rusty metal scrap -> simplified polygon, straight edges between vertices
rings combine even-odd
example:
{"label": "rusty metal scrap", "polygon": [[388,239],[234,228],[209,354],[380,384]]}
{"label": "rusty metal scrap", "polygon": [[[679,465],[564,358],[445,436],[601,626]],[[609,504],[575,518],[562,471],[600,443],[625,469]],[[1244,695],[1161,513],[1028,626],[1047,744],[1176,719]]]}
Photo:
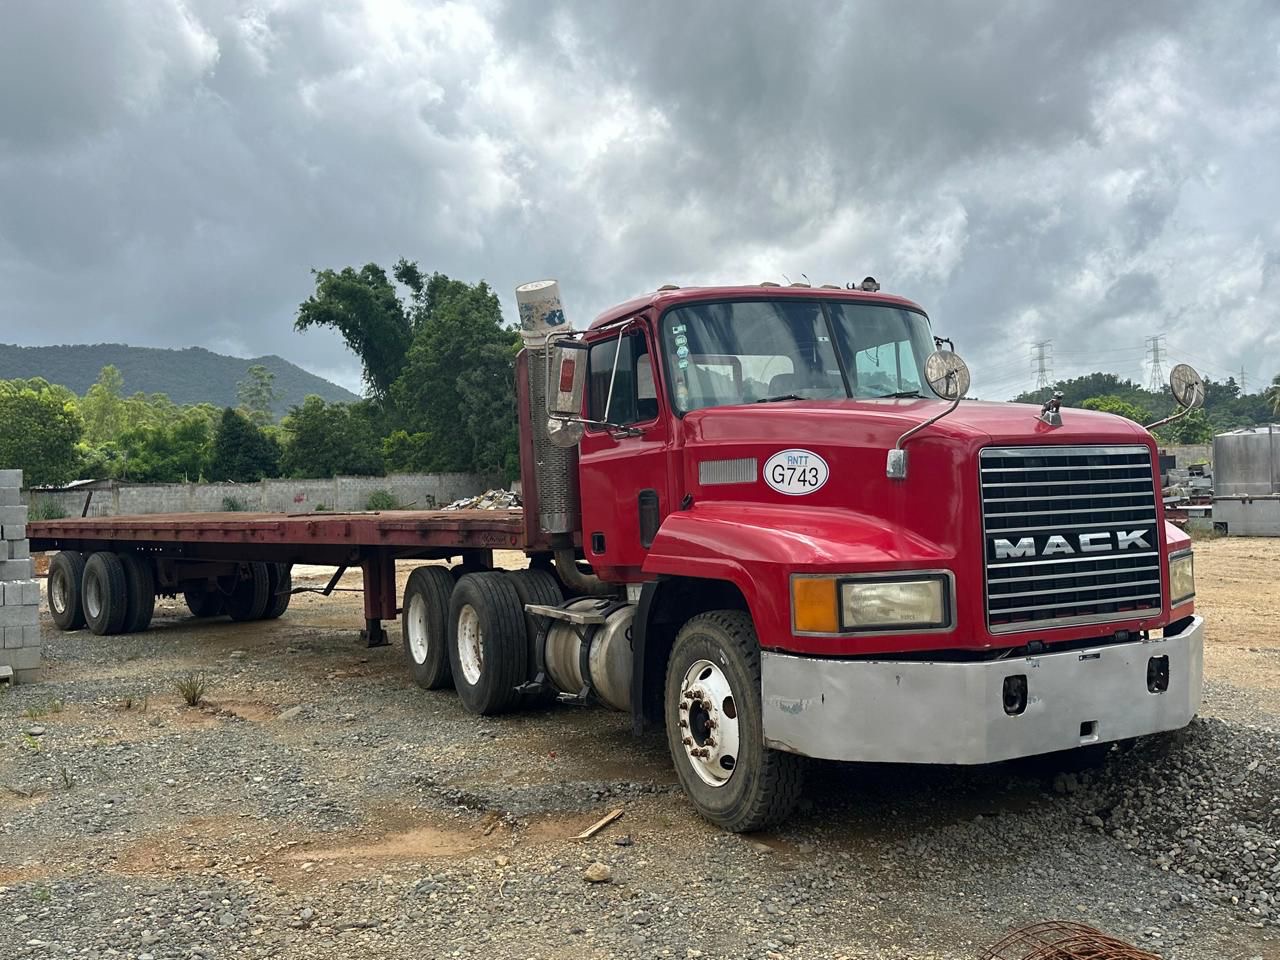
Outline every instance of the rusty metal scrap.
{"label": "rusty metal scrap", "polygon": [[1121,941],[1087,925],[1064,921],[1045,921],[1018,929],[1010,933],[980,955],[979,960],[1162,960],[1158,956]]}

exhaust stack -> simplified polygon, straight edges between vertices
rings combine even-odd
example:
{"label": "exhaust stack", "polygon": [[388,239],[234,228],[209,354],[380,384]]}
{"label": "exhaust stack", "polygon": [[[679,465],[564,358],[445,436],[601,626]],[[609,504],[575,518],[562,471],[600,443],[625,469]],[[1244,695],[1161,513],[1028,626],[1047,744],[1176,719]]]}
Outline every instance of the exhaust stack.
{"label": "exhaust stack", "polygon": [[578,528],[580,521],[580,497],[578,485],[578,456],[576,446],[565,447],[554,444],[549,436],[547,408],[549,336],[573,331],[563,311],[557,280],[543,280],[521,285],[515,289],[521,335],[528,361],[530,417],[534,475],[537,487],[538,521],[540,531],[549,534],[570,534]]}

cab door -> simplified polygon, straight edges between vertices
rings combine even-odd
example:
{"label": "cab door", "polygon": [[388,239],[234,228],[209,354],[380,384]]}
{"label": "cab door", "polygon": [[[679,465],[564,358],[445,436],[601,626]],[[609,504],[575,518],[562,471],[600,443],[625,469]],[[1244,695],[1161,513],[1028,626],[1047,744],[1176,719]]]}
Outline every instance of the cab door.
{"label": "cab door", "polygon": [[663,391],[659,389],[660,367],[651,334],[639,319],[622,324],[619,332],[608,332],[590,342],[586,393],[588,420],[608,421],[610,426],[588,425],[579,444],[579,474],[582,503],[584,555],[598,574],[614,579],[640,580],[643,562],[662,518],[671,510],[668,462],[670,427]]}

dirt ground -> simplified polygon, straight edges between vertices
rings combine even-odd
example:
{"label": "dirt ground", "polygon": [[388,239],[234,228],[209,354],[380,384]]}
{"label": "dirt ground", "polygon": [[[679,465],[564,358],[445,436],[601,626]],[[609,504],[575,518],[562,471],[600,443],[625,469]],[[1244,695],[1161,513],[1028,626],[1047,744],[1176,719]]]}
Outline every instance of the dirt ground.
{"label": "dirt ground", "polygon": [[[1280,958],[1275,933],[1207,911],[1174,922],[1168,905],[1192,887],[1099,836],[1044,837],[1022,811],[1048,802],[1042,787],[1006,783],[1001,773],[939,772],[911,776],[823,766],[794,823],[765,837],[729,837],[698,820],[677,790],[661,736],[632,740],[625,719],[597,709],[565,708],[487,720],[468,717],[450,692],[421,692],[408,680],[394,624],[392,648],[361,648],[359,572],[333,597],[299,594],[282,620],[251,624],[194,621],[180,602],[161,601],[152,630],[136,637],[102,638],[47,630],[47,681],[11,691],[0,704],[0,914],[7,894],[22,920],[10,929],[0,916],[0,956],[238,957],[579,956],[962,958],[1015,925],[1060,914],[1094,923],[1176,958]],[[1197,607],[1208,623],[1206,714],[1274,731],[1280,724],[1280,540],[1223,538],[1196,543]],[[209,686],[201,708],[183,706],[175,683],[199,674]],[[971,851],[972,862],[919,863],[935,831],[940,849]],[[572,842],[572,835],[616,807],[624,817],[589,842]],[[595,859],[612,865],[614,883],[584,885],[581,871]],[[297,567],[294,586],[324,586],[331,569]],[[1055,886],[1053,897],[1029,896],[1028,877]],[[1004,836],[1022,838],[1021,854],[1004,848]],[[517,554],[495,558],[498,565],[522,566]],[[88,895],[97,913],[72,906]],[[413,564],[397,569],[401,587]]]}

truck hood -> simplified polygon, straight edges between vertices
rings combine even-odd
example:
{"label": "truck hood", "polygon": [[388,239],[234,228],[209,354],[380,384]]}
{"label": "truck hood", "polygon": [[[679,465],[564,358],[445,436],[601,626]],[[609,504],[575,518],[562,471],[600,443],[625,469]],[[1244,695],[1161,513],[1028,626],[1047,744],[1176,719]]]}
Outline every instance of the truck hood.
{"label": "truck hood", "polygon": [[[772,441],[800,447],[810,442],[890,449],[901,434],[945,410],[946,401],[927,399],[870,400],[846,399],[840,400],[785,401],[773,403],[708,408],[688,413],[684,419],[685,438],[690,442]],[[1061,427],[1052,427],[1039,420],[1040,409],[1037,405],[982,401],[961,401],[956,410],[912,439],[910,446],[928,440],[947,439],[982,446],[992,443],[1150,443],[1150,435],[1141,426],[1123,417],[1077,408],[1063,409]]]}

